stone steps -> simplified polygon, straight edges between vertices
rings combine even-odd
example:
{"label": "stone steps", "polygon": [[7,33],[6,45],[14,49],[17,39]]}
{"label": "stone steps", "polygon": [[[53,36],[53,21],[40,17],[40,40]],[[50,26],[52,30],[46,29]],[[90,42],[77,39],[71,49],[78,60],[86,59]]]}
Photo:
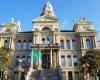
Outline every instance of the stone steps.
{"label": "stone steps", "polygon": [[59,72],[58,69],[46,69],[42,70],[34,70],[31,75],[30,77],[31,79],[29,80],[60,80],[59,76]]}

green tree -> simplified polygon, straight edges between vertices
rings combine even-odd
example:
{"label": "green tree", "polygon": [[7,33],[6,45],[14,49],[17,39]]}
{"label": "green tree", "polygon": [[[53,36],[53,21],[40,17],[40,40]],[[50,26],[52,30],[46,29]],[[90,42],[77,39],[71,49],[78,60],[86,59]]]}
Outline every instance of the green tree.
{"label": "green tree", "polygon": [[89,65],[88,69],[89,71],[90,76],[94,76],[94,77],[98,76],[100,80],[100,50],[96,49],[98,50],[90,50],[86,51],[85,55],[80,58],[80,70],[82,74],[83,72],[83,66],[82,68],[83,65],[88,63]]}
{"label": "green tree", "polygon": [[11,62],[13,55],[13,50],[9,48],[2,47],[1,49],[0,47],[0,62],[3,62],[4,64],[3,68],[4,66],[4,68],[8,67]]}
{"label": "green tree", "polygon": [[8,70],[12,60],[13,54],[13,50],[9,48],[1,47],[0,50],[0,67],[1,71]]}

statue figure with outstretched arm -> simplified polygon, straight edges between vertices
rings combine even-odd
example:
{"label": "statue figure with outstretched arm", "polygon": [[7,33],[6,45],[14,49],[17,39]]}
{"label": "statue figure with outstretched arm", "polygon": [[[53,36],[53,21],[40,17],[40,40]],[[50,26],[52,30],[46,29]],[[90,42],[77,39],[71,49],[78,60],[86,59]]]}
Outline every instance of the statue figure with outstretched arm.
{"label": "statue figure with outstretched arm", "polygon": [[84,80],[90,80],[89,75],[89,68],[88,70],[89,66],[88,64],[84,64],[83,67]]}

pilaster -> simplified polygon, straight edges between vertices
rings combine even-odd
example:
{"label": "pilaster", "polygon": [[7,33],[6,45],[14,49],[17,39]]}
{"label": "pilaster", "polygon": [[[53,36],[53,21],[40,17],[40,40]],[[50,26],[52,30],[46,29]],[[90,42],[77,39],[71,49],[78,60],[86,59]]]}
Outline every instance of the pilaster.
{"label": "pilaster", "polygon": [[61,56],[59,51],[57,57],[58,55],[58,66],[61,66]]}
{"label": "pilaster", "polygon": [[83,42],[83,48],[86,48],[86,38],[84,37],[82,38]]}
{"label": "pilaster", "polygon": [[53,36],[53,41],[54,45],[56,40],[55,39],[55,33]]}
{"label": "pilaster", "polygon": [[52,51],[51,49],[50,56],[50,67],[53,67],[52,62]]}
{"label": "pilaster", "polygon": [[12,38],[10,36],[9,41],[9,48],[11,48],[12,42]]}
{"label": "pilaster", "polygon": [[2,41],[1,43],[2,39],[0,36],[0,49],[2,45]]}
{"label": "pilaster", "polygon": [[72,49],[72,40],[70,39],[69,38],[70,42],[70,49]]}
{"label": "pilaster", "polygon": [[98,43],[97,38],[98,37],[94,36],[94,40],[95,48],[98,48]]}
{"label": "pilaster", "polygon": [[72,71],[72,76],[73,80],[75,80],[75,73],[76,72]]}
{"label": "pilaster", "polygon": [[38,67],[39,70],[42,69],[42,58],[39,58]]}

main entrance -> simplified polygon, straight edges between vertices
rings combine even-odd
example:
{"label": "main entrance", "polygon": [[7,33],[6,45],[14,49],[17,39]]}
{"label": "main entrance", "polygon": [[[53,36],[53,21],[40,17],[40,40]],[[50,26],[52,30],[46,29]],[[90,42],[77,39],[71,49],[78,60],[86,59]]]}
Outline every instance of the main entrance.
{"label": "main entrance", "polygon": [[45,69],[49,69],[50,67],[50,55],[48,54],[43,54],[42,57],[42,68]]}

